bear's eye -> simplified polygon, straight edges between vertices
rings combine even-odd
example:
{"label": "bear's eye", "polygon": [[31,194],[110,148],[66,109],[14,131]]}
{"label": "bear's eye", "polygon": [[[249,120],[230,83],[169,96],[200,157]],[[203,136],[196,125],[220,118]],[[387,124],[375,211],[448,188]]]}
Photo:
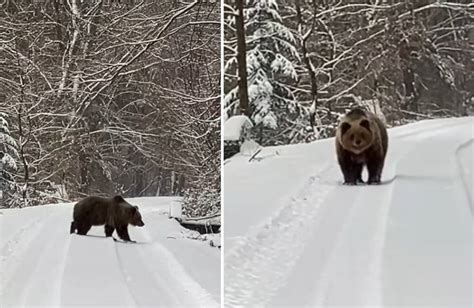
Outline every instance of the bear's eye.
{"label": "bear's eye", "polygon": [[370,130],[370,124],[368,120],[363,120],[360,122],[360,126],[364,127],[369,130]]}
{"label": "bear's eye", "polygon": [[350,136],[350,140],[353,141],[355,137],[354,134],[351,134]]}
{"label": "bear's eye", "polygon": [[351,126],[349,123],[345,122],[341,124],[341,134],[344,135],[347,131],[348,130],[352,127]]}

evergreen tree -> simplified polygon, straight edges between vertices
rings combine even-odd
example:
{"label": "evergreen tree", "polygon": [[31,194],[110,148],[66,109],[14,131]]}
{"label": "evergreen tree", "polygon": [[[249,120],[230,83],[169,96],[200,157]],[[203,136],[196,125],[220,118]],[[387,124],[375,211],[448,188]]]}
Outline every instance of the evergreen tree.
{"label": "evergreen tree", "polygon": [[13,172],[17,170],[17,165],[15,160],[18,156],[17,148],[17,144],[11,135],[9,128],[8,118],[6,114],[0,111],[0,193],[1,199],[7,199],[6,194],[15,188],[13,174]]}
{"label": "evergreen tree", "polygon": [[[294,35],[283,23],[276,0],[248,0],[244,12],[246,39],[249,106],[249,116],[255,124],[254,131],[257,135],[259,141],[264,144],[288,143],[289,135],[281,134],[291,122],[302,115],[290,85],[295,83],[298,77],[295,67],[299,60],[298,52],[295,46],[296,42]],[[232,115],[236,105],[237,95],[237,87],[227,91],[224,103],[229,115]],[[235,56],[227,60],[226,70],[230,71],[235,69]],[[231,28],[234,24],[234,19],[230,17],[227,21]]]}

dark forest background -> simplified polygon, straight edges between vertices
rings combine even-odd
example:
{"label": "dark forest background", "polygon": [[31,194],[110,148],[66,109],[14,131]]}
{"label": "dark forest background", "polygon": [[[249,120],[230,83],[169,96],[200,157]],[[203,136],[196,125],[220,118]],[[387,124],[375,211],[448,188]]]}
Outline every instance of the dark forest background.
{"label": "dark forest background", "polygon": [[[225,96],[224,101],[226,118],[243,113],[249,117],[254,125],[251,133],[262,146],[304,142],[333,135],[339,115],[356,105],[374,111],[391,126],[432,118],[474,115],[474,92],[473,56],[474,32],[472,20],[474,7],[471,1],[399,0],[280,0],[227,0],[224,7],[225,23]],[[244,57],[240,58],[238,39],[245,36]],[[238,88],[238,79],[245,72],[248,85]],[[243,27],[238,27],[239,5],[243,13]]]}
{"label": "dark forest background", "polygon": [[62,0],[10,1],[2,1],[0,12],[0,139],[2,206],[34,205],[76,199],[93,194],[105,195],[122,194],[127,197],[165,195],[186,195],[188,215],[202,215],[220,212],[220,3],[216,1],[151,1]]}

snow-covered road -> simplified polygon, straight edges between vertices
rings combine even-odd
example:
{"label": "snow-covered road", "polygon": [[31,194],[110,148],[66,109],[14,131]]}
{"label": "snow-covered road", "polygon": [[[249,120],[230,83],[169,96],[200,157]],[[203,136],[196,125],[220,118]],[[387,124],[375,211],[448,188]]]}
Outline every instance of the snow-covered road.
{"label": "snow-covered road", "polygon": [[384,185],[350,187],[341,185],[342,177],[335,157],[334,138],[308,144],[265,148],[254,161],[248,163],[249,157],[237,156],[226,163],[224,170],[225,264],[225,306],[247,305],[333,307],[353,306],[378,307],[406,307],[422,305],[429,307],[472,307],[473,243],[472,231],[474,142],[474,117],[425,121],[391,129],[388,154],[382,180]]}
{"label": "snow-covered road", "polygon": [[170,202],[177,202],[176,198],[135,198],[126,200],[139,207],[146,225],[142,228],[129,227],[130,236],[137,244],[118,242],[104,236],[103,227],[93,227],[87,236],[69,235],[69,227],[72,216],[72,204],[52,205],[21,209],[0,210],[0,277],[1,283],[0,306],[63,306],[76,305],[92,307],[115,306],[218,307],[220,302],[220,250],[212,247],[206,242],[188,239],[183,236],[183,228],[174,220],[167,219]]}

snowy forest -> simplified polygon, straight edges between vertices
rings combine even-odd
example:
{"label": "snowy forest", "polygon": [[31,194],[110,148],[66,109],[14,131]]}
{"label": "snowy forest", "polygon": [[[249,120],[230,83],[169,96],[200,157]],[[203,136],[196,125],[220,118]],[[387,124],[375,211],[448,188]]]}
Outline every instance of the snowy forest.
{"label": "snowy forest", "polygon": [[213,0],[160,1],[144,0],[113,1],[109,0],[57,0],[11,1],[2,1],[0,15],[0,201],[2,207],[27,206],[73,200],[89,195],[121,194],[127,197],[185,195],[186,214],[192,216],[220,213],[220,2]]}
{"label": "snowy forest", "polygon": [[472,22],[473,5],[469,0],[449,1],[423,0],[412,1],[402,0],[312,0],[227,0],[224,6],[224,44],[225,64],[224,97],[225,119],[241,114],[249,117],[253,124],[251,135],[262,145],[273,145],[297,143],[333,136],[338,117],[352,106],[363,106],[384,118],[390,127],[424,119],[473,115],[474,66],[472,60],[474,33]]}

